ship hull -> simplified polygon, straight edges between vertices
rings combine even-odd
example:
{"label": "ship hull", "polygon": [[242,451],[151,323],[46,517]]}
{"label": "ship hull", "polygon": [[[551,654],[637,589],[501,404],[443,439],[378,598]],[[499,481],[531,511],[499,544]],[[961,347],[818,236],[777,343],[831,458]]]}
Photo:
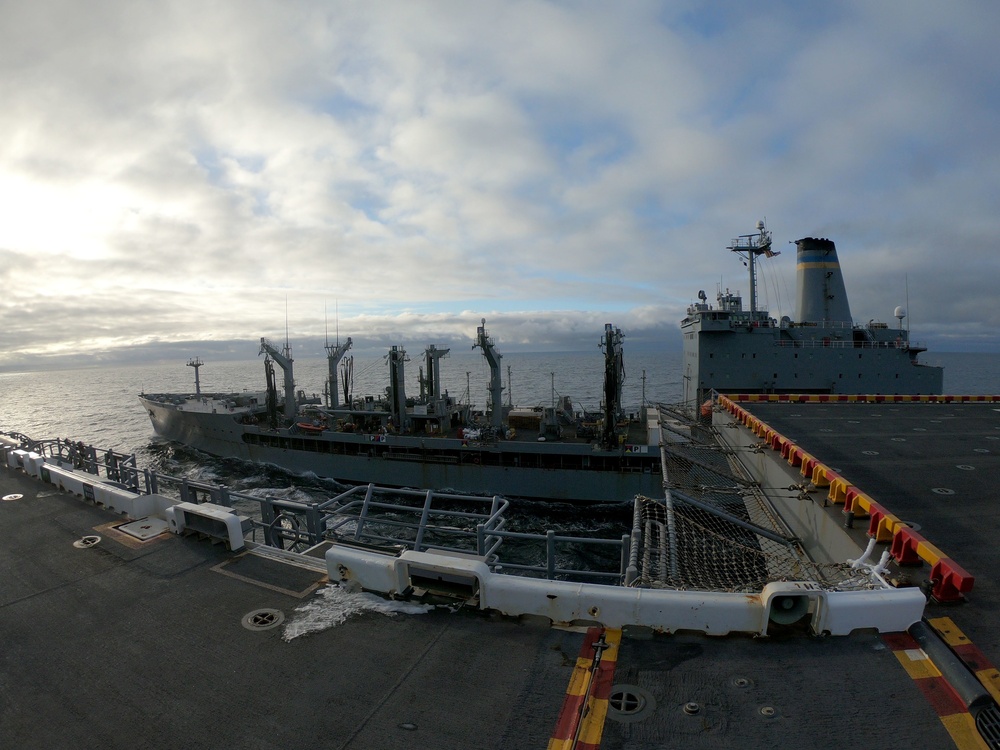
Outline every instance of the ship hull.
{"label": "ship hull", "polygon": [[172,404],[141,398],[157,434],[214,455],[276,465],[294,473],[310,473],[350,484],[376,483],[388,486],[422,488],[568,502],[630,502],[636,493],[656,497],[663,495],[659,450],[654,446],[625,446],[621,451],[601,451],[588,444],[542,443],[507,441],[489,444],[450,438],[327,432],[313,435],[285,429],[272,430],[238,421],[242,413],[187,411]]}

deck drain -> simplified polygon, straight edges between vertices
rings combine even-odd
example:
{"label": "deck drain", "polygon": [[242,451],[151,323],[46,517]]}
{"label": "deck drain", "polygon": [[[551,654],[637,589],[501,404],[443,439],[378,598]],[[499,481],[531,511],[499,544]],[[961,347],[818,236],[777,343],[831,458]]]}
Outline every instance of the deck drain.
{"label": "deck drain", "polygon": [[14,493],[3,496],[3,501],[14,501],[22,499],[23,495],[18,493]]}
{"label": "deck drain", "polygon": [[989,705],[980,710],[976,717],[976,726],[980,734],[987,743],[991,749],[1000,747],[1000,712],[995,705]]}
{"label": "deck drain", "polygon": [[880,455],[878,451],[870,450],[866,450],[861,452],[865,455],[872,456]]}
{"label": "deck drain", "polygon": [[973,451],[978,453],[982,453],[987,454],[985,453],[990,453],[990,449],[978,448],[974,448]]}
{"label": "deck drain", "polygon": [[897,442],[905,442],[906,440],[905,438],[899,437],[898,437],[891,438],[892,441]]}
{"label": "deck drain", "polygon": [[612,687],[608,700],[607,717],[621,723],[632,723],[644,719],[654,710],[656,705],[655,700],[649,692],[638,686],[627,684],[620,684]]}
{"label": "deck drain", "polygon": [[95,535],[89,535],[83,537],[77,541],[73,542],[73,546],[80,549],[84,549],[92,547],[100,543],[102,537]]}
{"label": "deck drain", "polygon": [[280,625],[286,617],[282,611],[274,609],[259,609],[250,612],[242,618],[241,622],[244,627],[250,630],[259,631],[271,629]]}
{"label": "deck drain", "polygon": [[735,687],[740,688],[747,688],[753,685],[751,680],[747,678],[743,677],[737,677],[732,679],[732,683]]}
{"label": "deck drain", "polygon": [[777,710],[771,706],[762,706],[759,710],[760,715],[766,718],[771,719],[776,718],[778,714]]}
{"label": "deck drain", "polygon": [[932,492],[936,494],[943,495],[955,495],[955,490],[948,488],[940,487],[932,488]]}
{"label": "deck drain", "polygon": [[956,465],[956,468],[961,469],[959,470],[970,471],[975,470],[975,467],[971,465]]}

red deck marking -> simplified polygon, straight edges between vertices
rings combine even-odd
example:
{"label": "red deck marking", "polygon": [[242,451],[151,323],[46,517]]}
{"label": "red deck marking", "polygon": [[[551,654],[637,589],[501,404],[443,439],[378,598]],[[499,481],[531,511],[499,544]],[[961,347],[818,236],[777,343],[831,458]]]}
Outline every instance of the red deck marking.
{"label": "red deck marking", "polygon": [[934,709],[938,716],[943,717],[961,713],[968,713],[966,706],[963,702],[943,677],[930,677],[913,680],[917,686]]}
{"label": "red deck marking", "polygon": [[899,662],[932,707],[959,750],[989,749],[976,730],[974,721],[965,704],[922,649],[914,638],[907,633],[882,634],[882,639],[891,649]]}
{"label": "red deck marking", "polygon": [[[554,730],[548,745],[548,750],[598,750],[613,680],[621,634],[620,630],[595,627],[587,631],[566,691],[566,695]],[[595,671],[593,662],[598,651],[594,648],[603,634],[607,645],[600,655],[600,660]]]}
{"label": "red deck marking", "polygon": [[973,644],[949,617],[940,617],[927,621],[945,641],[956,655],[975,675],[995,700],[1000,704],[1000,672],[979,648]]}

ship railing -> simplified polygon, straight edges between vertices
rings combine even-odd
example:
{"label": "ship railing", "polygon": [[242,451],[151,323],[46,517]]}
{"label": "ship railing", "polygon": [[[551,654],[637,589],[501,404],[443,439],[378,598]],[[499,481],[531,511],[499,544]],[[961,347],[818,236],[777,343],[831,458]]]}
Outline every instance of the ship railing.
{"label": "ship railing", "polygon": [[[622,581],[629,557],[630,537],[624,534],[620,539],[595,538],[563,535],[551,530],[541,533],[508,531],[505,514],[510,502],[501,496],[486,497],[440,493],[430,490],[379,490],[373,484],[355,488],[340,496],[341,501],[350,495],[364,492],[364,499],[355,499],[335,509],[335,518],[328,519],[328,535],[339,536],[368,545],[399,547],[416,551],[439,551],[472,554],[484,559],[494,572],[521,573],[549,579],[568,578]],[[559,566],[560,552],[565,545],[590,548],[619,548],[618,570],[586,570]],[[513,539],[528,546],[543,546],[545,560],[537,563],[515,562],[501,558],[500,552],[503,542]],[[480,506],[490,505],[488,513],[454,506],[469,503]],[[423,499],[423,503],[401,502],[395,498]],[[452,507],[442,507],[437,503],[444,503]]]}
{"label": "ship railing", "polygon": [[[487,497],[436,492],[432,490],[388,489],[369,484],[353,488],[320,506],[330,511],[326,519],[327,536],[350,538],[366,544],[400,545],[418,552],[432,550],[467,552],[489,558],[495,557],[500,540],[494,535],[507,524],[504,515],[509,507],[509,501],[499,496]],[[487,531],[481,543],[476,529],[481,526]],[[362,493],[364,497],[350,499]]]}
{"label": "ship railing", "polygon": [[[539,534],[507,530],[508,499],[501,496],[488,497],[423,490],[384,488],[372,484],[353,487],[321,502],[309,502],[237,491],[227,486],[138,468],[135,455],[99,449],[76,440],[60,439],[36,441],[17,433],[7,433],[27,449],[140,495],[158,494],[197,504],[210,503],[252,514],[250,537],[256,542],[259,530],[266,545],[299,553],[336,538],[391,550],[438,551],[471,554],[482,558],[494,571],[538,577],[623,581],[630,556],[630,535],[613,538],[571,536],[548,530]],[[615,563],[605,554],[607,570],[588,570],[564,567],[560,560],[580,555],[560,555],[569,547],[591,550],[594,557],[618,547]],[[512,555],[500,555],[505,541],[517,546],[515,562]]]}
{"label": "ship railing", "polygon": [[[605,580],[620,583],[624,580],[630,554],[630,535],[624,535],[619,539],[612,539],[592,537],[581,537],[561,535],[552,530],[541,533],[531,533],[504,531],[495,532],[495,536],[505,539],[544,543],[545,547],[545,565],[496,561],[492,566],[495,572],[518,571],[522,573],[541,574],[548,580],[569,579]],[[587,570],[576,568],[558,567],[558,546],[563,544],[578,547],[597,547],[618,548],[620,552],[620,562],[618,571]]]}
{"label": "ship railing", "polygon": [[34,440],[19,434],[19,438],[28,450],[35,451],[50,461],[54,461],[105,479],[124,488],[135,490],[139,487],[139,471],[137,467],[135,454],[127,454],[109,449],[101,450],[82,442],[59,438],[42,440]]}
{"label": "ship railing", "polygon": [[812,348],[857,349],[881,349],[897,349],[904,350],[915,349],[926,350],[921,344],[907,341],[878,341],[866,340],[862,341],[827,339],[780,339],[774,342],[775,346],[786,348],[803,348],[808,349]]}

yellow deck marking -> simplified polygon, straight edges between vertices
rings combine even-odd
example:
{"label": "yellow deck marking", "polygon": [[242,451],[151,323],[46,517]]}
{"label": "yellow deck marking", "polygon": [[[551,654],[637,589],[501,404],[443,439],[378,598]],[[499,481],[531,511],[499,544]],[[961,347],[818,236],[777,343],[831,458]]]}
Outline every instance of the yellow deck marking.
{"label": "yellow deck marking", "polygon": [[993,666],[971,641],[949,617],[928,619],[929,624],[942,638],[953,649],[961,647],[970,647],[978,653],[983,663],[981,669],[974,669],[974,673],[996,702],[1000,705],[1000,670]]}
{"label": "yellow deck marking", "polygon": [[976,727],[974,718],[968,713],[960,713],[947,716],[939,717],[955,744],[958,750],[991,750],[987,744],[980,735]]}

